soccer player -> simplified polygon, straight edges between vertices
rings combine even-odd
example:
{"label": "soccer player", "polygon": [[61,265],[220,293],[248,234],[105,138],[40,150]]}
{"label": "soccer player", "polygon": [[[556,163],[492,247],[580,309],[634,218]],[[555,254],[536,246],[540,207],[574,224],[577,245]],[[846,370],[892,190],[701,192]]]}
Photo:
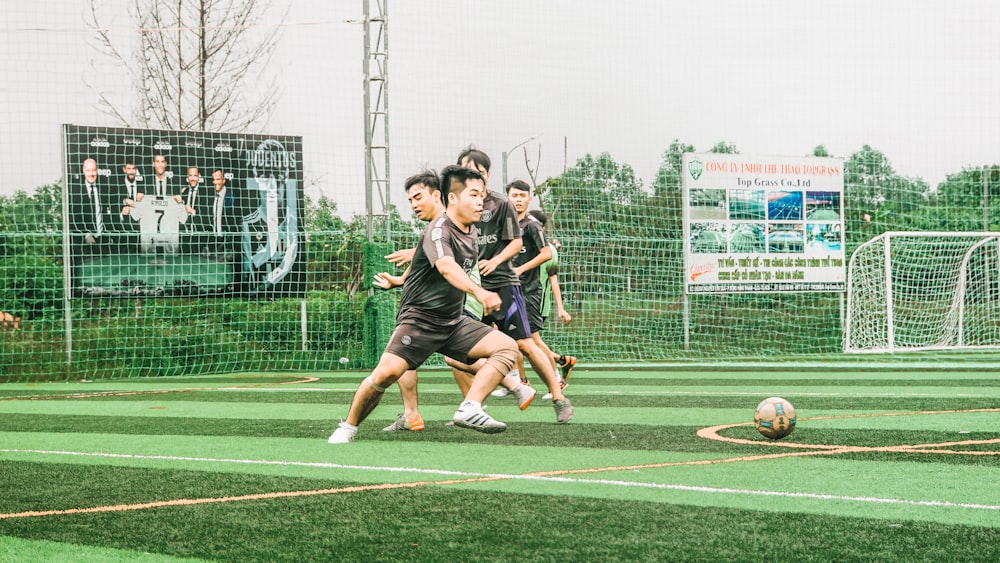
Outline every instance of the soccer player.
{"label": "soccer player", "polygon": [[431,222],[421,235],[411,264],[406,272],[396,328],[377,366],[358,388],[345,421],[341,423],[327,441],[332,444],[349,443],[355,438],[359,425],[377,406],[388,386],[394,383],[408,370],[414,370],[434,352],[457,358],[486,358],[486,364],[476,373],[471,387],[453,417],[454,425],[486,433],[503,432],[507,426],[486,414],[482,408],[482,401],[516,362],[517,346],[508,336],[461,314],[465,293],[470,292],[482,303],[486,312],[491,313],[501,306],[500,296],[474,284],[466,272],[477,266],[477,232],[475,225],[482,213],[486,191],[484,179],[476,171],[450,165],[442,171],[442,196],[447,202],[446,212]]}
{"label": "soccer player", "polygon": [[[572,318],[564,307],[558,279],[558,250],[560,246],[558,239],[547,239],[551,254],[551,258],[540,266],[541,300],[541,327],[550,315],[553,301],[556,305],[558,319],[565,323],[571,322]],[[577,362],[577,357],[559,354],[553,351],[542,341],[543,346],[562,371],[562,379],[561,384],[565,390],[570,375]],[[529,210],[528,214],[535,217],[544,229],[548,220],[547,214],[540,210]]]}
{"label": "soccer player", "polygon": [[[483,287],[500,295],[503,302],[498,310],[485,313],[484,322],[494,324],[503,332],[515,340],[521,353],[528,359],[533,368],[542,378],[551,393],[558,423],[566,423],[573,417],[573,410],[570,401],[564,396],[551,361],[532,339],[527,307],[517,274],[512,270],[510,260],[519,253],[523,245],[516,214],[506,195],[489,190],[483,204],[483,212],[477,226],[479,230],[479,267]],[[478,171],[488,183],[490,160],[486,154],[471,146],[461,152],[458,158],[459,165]]]}
{"label": "soccer player", "polygon": [[[419,220],[429,222],[439,217],[444,211],[440,190],[440,179],[434,171],[425,171],[410,177],[405,181],[404,186],[412,211]],[[426,425],[419,413],[417,393],[417,370],[407,370],[397,382],[405,411],[391,424],[385,427],[382,431],[422,431]],[[373,284],[383,289],[401,286],[405,281],[402,276],[392,276],[386,273],[380,273]],[[406,249],[394,252],[387,257],[392,263],[399,264],[411,263],[415,249]]]}

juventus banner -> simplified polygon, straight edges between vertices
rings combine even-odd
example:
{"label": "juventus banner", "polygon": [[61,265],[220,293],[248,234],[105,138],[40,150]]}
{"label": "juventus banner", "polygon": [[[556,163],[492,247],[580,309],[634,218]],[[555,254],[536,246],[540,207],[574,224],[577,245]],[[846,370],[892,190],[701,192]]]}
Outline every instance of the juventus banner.
{"label": "juventus banner", "polygon": [[64,125],[65,156],[64,189],[65,234],[71,266],[71,285],[73,297],[118,296],[259,295],[302,297],[305,292],[301,137],[266,135],[108,128]]}

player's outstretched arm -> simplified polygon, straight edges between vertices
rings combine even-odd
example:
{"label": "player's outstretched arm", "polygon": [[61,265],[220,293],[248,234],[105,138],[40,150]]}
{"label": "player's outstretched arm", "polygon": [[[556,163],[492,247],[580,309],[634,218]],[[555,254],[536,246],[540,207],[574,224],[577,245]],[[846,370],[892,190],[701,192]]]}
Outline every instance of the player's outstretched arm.
{"label": "player's outstretched arm", "polygon": [[539,267],[546,262],[550,260],[552,255],[551,248],[547,245],[543,248],[542,248],[536,256],[527,262],[517,267],[513,268],[514,272],[519,276],[526,272]]}
{"label": "player's outstretched arm", "polygon": [[558,317],[562,322],[567,323],[571,322],[572,318],[568,312],[564,309],[560,286],[557,274],[553,274],[549,276],[553,299],[556,305]]}
{"label": "player's outstretched arm", "polygon": [[438,270],[448,283],[464,292],[472,294],[484,306],[484,315],[487,315],[499,309],[501,304],[500,298],[498,294],[484,289],[473,281],[452,256],[443,256],[435,262],[434,267]]}
{"label": "player's outstretched arm", "polygon": [[392,275],[386,272],[380,272],[374,276],[373,286],[386,290],[402,286],[405,282],[407,275],[410,271],[409,268],[400,276]]}
{"label": "player's outstretched arm", "polygon": [[485,277],[492,273],[502,264],[510,260],[519,253],[524,244],[520,236],[512,240],[493,258],[486,260],[481,260],[479,263],[480,274]]}
{"label": "player's outstretched arm", "polygon": [[416,249],[412,249],[406,249],[398,250],[390,254],[385,256],[388,261],[396,265],[402,265],[411,263]]}

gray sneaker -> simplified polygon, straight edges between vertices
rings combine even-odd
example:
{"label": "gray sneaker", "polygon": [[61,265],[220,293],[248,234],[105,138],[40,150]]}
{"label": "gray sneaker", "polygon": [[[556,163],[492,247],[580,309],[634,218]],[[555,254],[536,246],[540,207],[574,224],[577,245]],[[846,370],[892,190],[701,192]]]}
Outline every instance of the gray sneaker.
{"label": "gray sneaker", "polygon": [[530,386],[521,384],[512,391],[512,393],[518,402],[520,410],[526,410],[536,395],[536,390]]}
{"label": "gray sneaker", "polygon": [[383,432],[403,431],[419,431],[425,428],[424,422],[418,413],[413,419],[407,420],[405,414],[400,414],[395,422],[384,428],[383,427]]}
{"label": "gray sneaker", "polygon": [[503,432],[507,427],[505,424],[492,418],[481,409],[464,411],[460,409],[455,414],[452,420],[457,427],[470,429],[489,434]]}
{"label": "gray sneaker", "polygon": [[567,397],[566,399],[553,401],[553,406],[555,410],[557,418],[557,422],[561,424],[568,422],[573,416],[573,409],[569,399]]}

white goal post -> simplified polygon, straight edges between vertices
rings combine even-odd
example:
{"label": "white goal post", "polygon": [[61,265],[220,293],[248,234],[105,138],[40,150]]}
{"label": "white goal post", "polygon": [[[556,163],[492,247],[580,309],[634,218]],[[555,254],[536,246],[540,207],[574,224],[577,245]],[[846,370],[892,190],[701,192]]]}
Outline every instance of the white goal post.
{"label": "white goal post", "polygon": [[853,353],[982,348],[1000,348],[1000,232],[886,232],[859,246],[852,254],[848,265],[846,317],[844,327],[844,352]]}

